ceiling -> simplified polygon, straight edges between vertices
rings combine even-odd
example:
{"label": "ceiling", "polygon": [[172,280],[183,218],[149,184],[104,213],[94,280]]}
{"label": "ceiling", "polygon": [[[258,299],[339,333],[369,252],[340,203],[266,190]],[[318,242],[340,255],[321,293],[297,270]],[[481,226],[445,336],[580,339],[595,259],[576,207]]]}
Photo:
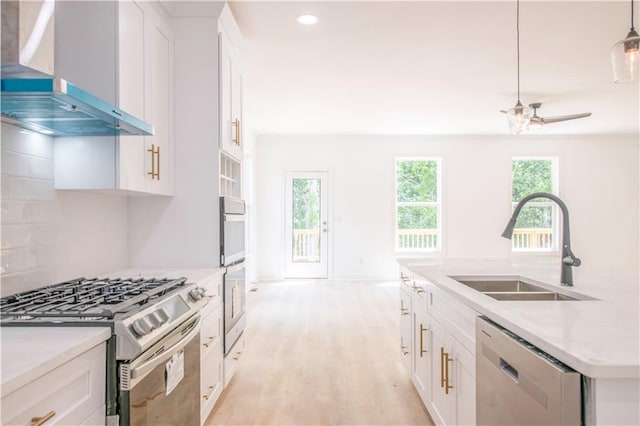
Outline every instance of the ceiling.
{"label": "ceiling", "polygon": [[[516,103],[516,1],[335,2],[304,2],[234,1],[231,7],[245,39],[244,72],[245,116],[256,134],[489,134],[494,135],[509,134],[506,119],[498,110],[511,108]],[[594,114],[589,118],[545,126],[535,134],[638,134],[639,86],[613,84],[610,60],[610,48],[627,34],[630,24],[629,2],[605,1],[522,1],[521,6],[521,99],[523,103],[543,102],[539,115],[550,116],[587,112]],[[294,20],[300,13],[317,14],[321,21],[316,26],[302,26]]]}

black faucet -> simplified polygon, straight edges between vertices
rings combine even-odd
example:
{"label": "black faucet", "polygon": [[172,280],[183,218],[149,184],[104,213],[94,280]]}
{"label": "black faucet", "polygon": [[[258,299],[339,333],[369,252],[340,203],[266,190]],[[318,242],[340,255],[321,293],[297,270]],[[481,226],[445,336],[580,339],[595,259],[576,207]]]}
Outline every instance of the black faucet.
{"label": "black faucet", "polygon": [[562,245],[561,286],[573,286],[572,269],[570,268],[580,266],[581,260],[575,256],[571,250],[569,219],[569,214],[566,204],[558,197],[549,193],[533,193],[523,198],[516,206],[512,216],[502,234],[503,238],[511,239],[513,233],[517,218],[524,204],[533,199],[540,198],[545,198],[554,201],[560,208],[563,214]]}

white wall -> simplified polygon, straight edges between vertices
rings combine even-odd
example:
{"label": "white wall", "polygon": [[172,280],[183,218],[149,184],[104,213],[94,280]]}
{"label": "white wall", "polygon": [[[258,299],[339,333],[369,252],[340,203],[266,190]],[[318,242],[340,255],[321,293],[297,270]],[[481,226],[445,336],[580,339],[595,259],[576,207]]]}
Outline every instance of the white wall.
{"label": "white wall", "polygon": [[123,268],[127,265],[127,198],[86,192],[56,191],[53,184],[53,139],[42,135],[22,133],[19,128],[2,123],[2,213],[1,292],[2,296],[82,276],[92,276]]}
{"label": "white wall", "polygon": [[559,179],[560,195],[570,208],[573,251],[583,260],[583,265],[575,270],[576,281],[583,274],[594,272],[615,276],[638,278],[639,213],[638,136],[538,137],[530,135],[517,137],[461,136],[398,137],[386,136],[287,136],[259,136],[257,143],[257,216],[258,276],[260,280],[282,279],[284,275],[284,176],[287,171],[329,171],[330,246],[332,250],[330,274],[333,279],[365,278],[392,279],[398,270],[394,259],[408,255],[394,253],[394,159],[403,156],[442,156],[444,245],[442,253],[431,256],[450,258],[505,258],[511,256],[510,242],[499,237],[511,213],[511,157],[516,156],[557,156],[559,160]]}
{"label": "white wall", "polygon": [[130,251],[129,262],[131,267],[218,267],[220,263],[219,254],[219,220],[218,93],[218,43],[217,18],[172,18],[175,40],[175,197],[142,197],[130,199],[129,206],[130,232],[129,243]]}

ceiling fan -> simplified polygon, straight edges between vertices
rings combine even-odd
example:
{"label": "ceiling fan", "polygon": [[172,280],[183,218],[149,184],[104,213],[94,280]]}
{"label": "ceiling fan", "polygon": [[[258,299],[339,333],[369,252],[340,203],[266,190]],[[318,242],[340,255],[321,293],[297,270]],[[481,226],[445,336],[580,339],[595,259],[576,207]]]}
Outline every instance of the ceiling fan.
{"label": "ceiling fan", "polygon": [[533,109],[533,113],[530,119],[529,127],[532,128],[542,127],[543,125],[548,124],[571,120],[588,117],[592,115],[590,112],[575,114],[561,116],[549,117],[541,117],[537,115],[537,109],[541,107],[543,103],[535,103],[529,104],[529,107]]}
{"label": "ceiling fan", "polygon": [[[510,131],[517,134],[525,132],[530,128],[538,128],[543,126],[543,125],[592,116],[591,112],[585,113],[545,118],[537,116],[537,109],[541,107],[541,102],[529,104],[529,108],[523,105],[520,100],[520,22],[519,18],[520,14],[520,0],[516,1],[516,34],[517,56],[517,101],[514,107],[506,111],[501,109],[501,112],[507,114]],[[532,115],[530,111],[530,108],[534,110]]]}

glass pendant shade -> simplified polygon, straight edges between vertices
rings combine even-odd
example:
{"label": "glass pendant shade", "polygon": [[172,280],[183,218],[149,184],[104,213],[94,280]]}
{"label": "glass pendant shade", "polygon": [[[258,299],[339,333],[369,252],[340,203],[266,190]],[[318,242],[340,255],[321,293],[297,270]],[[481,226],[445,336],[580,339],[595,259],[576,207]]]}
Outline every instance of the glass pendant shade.
{"label": "glass pendant shade", "polygon": [[526,132],[529,128],[530,121],[531,115],[529,107],[524,106],[518,101],[516,105],[512,108],[507,111],[507,115],[510,133],[515,134]]}
{"label": "glass pendant shade", "polygon": [[611,57],[615,83],[637,83],[640,77],[639,73],[640,67],[640,36],[636,31],[632,29],[624,40],[622,40],[614,45],[611,52]]}

